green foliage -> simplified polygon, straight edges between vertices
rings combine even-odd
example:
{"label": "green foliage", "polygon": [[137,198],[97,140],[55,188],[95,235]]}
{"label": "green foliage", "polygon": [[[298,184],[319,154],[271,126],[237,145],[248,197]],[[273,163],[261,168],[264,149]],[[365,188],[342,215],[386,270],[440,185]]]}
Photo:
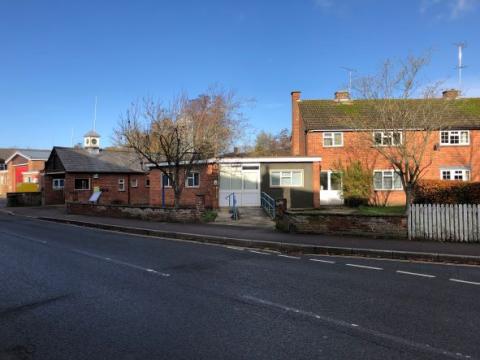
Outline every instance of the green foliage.
{"label": "green foliage", "polygon": [[414,203],[431,204],[480,204],[480,182],[449,181],[441,180],[420,180],[417,185],[414,192]]}
{"label": "green foliage", "polygon": [[404,215],[405,213],[405,206],[360,206],[358,210],[360,214],[365,215]]}
{"label": "green foliage", "polygon": [[353,206],[367,205],[372,192],[373,177],[372,173],[363,167],[360,161],[353,161],[341,170],[342,178],[342,183],[343,197],[346,205]]}
{"label": "green foliage", "polygon": [[217,216],[217,212],[216,212],[212,210],[206,210],[202,215],[202,219],[201,217],[202,222],[211,222],[215,221],[215,220]]}

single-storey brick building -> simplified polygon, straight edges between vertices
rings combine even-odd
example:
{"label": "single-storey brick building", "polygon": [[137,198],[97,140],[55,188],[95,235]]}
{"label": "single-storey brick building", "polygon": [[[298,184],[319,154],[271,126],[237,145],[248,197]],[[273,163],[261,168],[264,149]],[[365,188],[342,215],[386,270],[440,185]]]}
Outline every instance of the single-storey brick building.
{"label": "single-storey brick building", "polygon": [[100,135],[92,131],[85,135],[83,148],[54,147],[45,165],[43,184],[43,190],[44,204],[62,204],[68,201],[75,201],[88,202],[94,192],[102,192],[97,202],[101,204],[113,204],[146,205],[150,204],[149,195],[149,183],[148,170],[139,156],[134,152],[127,149],[100,149]]}

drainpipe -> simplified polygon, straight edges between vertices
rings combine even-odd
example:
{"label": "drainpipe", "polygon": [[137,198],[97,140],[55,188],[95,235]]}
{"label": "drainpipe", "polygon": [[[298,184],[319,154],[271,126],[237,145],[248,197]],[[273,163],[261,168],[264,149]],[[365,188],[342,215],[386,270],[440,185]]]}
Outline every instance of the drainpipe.
{"label": "drainpipe", "polygon": [[127,185],[126,183],[127,189],[127,197],[128,205],[131,205],[130,194],[130,174],[128,174],[127,177]]}

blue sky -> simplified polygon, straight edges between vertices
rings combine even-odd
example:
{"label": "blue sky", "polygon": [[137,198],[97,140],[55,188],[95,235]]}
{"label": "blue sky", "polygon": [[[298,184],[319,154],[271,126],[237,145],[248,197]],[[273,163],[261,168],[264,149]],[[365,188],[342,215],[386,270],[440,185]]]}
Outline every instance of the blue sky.
{"label": "blue sky", "polygon": [[432,62],[424,76],[430,80],[446,80],[445,86],[456,86],[456,49],[452,44],[463,40],[469,45],[464,51],[464,91],[466,96],[480,96],[480,0],[411,0],[395,1],[373,0],[354,1],[314,0],[241,0],[168,1],[158,0],[68,0],[0,0],[0,95],[1,147],[12,146],[49,148],[54,145],[70,146],[72,129],[75,142],[81,141],[82,135],[92,127],[94,98],[98,95],[97,130],[103,135],[103,144],[107,146],[119,116],[133,100],[146,96],[154,96],[167,101],[182,90],[194,97],[214,82],[236,91],[239,97],[256,101],[244,109],[254,130],[278,131],[282,127],[290,127],[290,90],[302,90],[302,98],[331,98],[334,91],[345,86],[347,78],[342,66],[356,68],[360,74],[370,73],[386,58],[401,58],[411,53],[419,54],[428,49],[432,50]]}

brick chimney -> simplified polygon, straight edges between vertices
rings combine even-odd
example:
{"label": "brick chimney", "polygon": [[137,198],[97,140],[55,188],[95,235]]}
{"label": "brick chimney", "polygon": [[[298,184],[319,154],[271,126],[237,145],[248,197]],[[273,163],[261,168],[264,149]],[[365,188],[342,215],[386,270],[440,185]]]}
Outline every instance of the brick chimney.
{"label": "brick chimney", "polygon": [[335,101],[340,102],[350,101],[350,94],[348,91],[344,90],[339,90],[334,93],[335,99]]}
{"label": "brick chimney", "polygon": [[292,121],[292,131],[291,148],[291,152],[292,156],[304,155],[304,151],[305,135],[304,130],[303,121],[301,117],[298,104],[300,101],[301,91],[291,91]]}
{"label": "brick chimney", "polygon": [[453,100],[459,97],[460,95],[460,91],[456,89],[447,89],[442,92],[442,95],[443,99],[452,100]]}

